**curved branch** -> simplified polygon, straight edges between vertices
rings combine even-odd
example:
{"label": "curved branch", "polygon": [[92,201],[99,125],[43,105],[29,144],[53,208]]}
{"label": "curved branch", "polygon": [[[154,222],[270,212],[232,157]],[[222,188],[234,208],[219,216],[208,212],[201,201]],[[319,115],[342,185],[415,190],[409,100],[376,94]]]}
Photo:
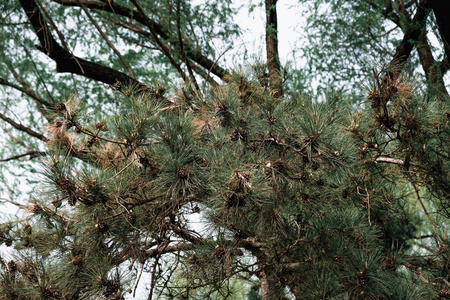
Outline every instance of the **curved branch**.
{"label": "curved branch", "polygon": [[35,158],[36,157],[41,156],[46,154],[46,152],[36,151],[31,151],[26,153],[18,155],[17,155],[4,159],[0,159],[0,162],[7,162],[13,160],[17,160],[23,157],[29,156],[29,159]]}
{"label": "curved branch", "polygon": [[[169,40],[170,38],[169,33],[165,30],[163,26],[147,17],[145,14],[141,14],[137,11],[118,4],[111,1],[107,1],[99,2],[101,1],[78,0],[54,0],[52,1],[65,6],[80,6],[76,3],[79,1],[87,8],[95,9],[110,12],[114,14],[126,17],[136,21],[146,26],[156,34],[163,40]],[[186,44],[184,46],[187,58],[191,60],[218,77],[223,80],[225,80],[227,75],[230,75],[228,71],[220,66],[214,61],[204,55],[195,47]]]}
{"label": "curved branch", "polygon": [[67,50],[59,45],[52,35],[48,26],[39,8],[34,0],[20,0],[23,9],[32,25],[41,45],[36,47],[56,62],[56,66],[57,72],[64,73],[64,72],[76,74],[92,79],[112,85],[118,81],[125,84],[142,85],[139,81],[129,76],[111,68],[97,64],[75,56]]}
{"label": "curved branch", "polygon": [[95,20],[91,15],[84,5],[80,2],[82,1],[77,0],[77,1],[82,9],[85,13],[88,18],[103,38],[109,46],[117,56],[127,70],[131,77],[135,79],[135,76],[129,64],[128,63],[112,43],[108,38],[106,35]]}
{"label": "curved branch", "polygon": [[51,106],[51,104],[37,95],[33,93],[29,87],[25,88],[23,88],[8,81],[0,77],[0,85],[3,85],[8,86],[17,90],[29,96],[34,100],[39,103],[45,105],[49,107]]}
{"label": "curved branch", "polygon": [[428,41],[425,33],[421,33],[418,38],[418,42],[417,49],[419,56],[420,62],[424,71],[429,87],[433,90],[437,92],[438,96],[448,99],[449,95],[445,87],[445,84],[443,78],[443,74],[441,73],[441,69],[437,63],[434,58]]}
{"label": "curved branch", "polygon": [[36,132],[29,128],[21,124],[16,123],[16,122],[11,119],[0,113],[0,119],[4,120],[5,121],[18,130],[19,130],[37,138],[45,142],[49,141],[48,140],[45,136],[37,132]]}
{"label": "curved branch", "polygon": [[406,29],[402,40],[397,47],[393,58],[390,64],[400,66],[400,69],[396,68],[395,67],[394,72],[399,73],[408,59],[414,47],[414,43],[418,40],[419,36],[421,33],[423,26],[425,26],[425,20],[428,15],[428,9],[426,5],[428,1],[421,1],[417,6],[417,11],[412,20]]}

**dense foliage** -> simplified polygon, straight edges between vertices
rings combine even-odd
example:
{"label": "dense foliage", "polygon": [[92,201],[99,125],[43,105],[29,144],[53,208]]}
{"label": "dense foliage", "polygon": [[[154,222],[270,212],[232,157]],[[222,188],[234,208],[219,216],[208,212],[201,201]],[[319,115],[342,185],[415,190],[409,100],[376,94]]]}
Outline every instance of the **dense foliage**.
{"label": "dense foliage", "polygon": [[[361,1],[360,5],[349,1],[302,1],[309,15],[310,43],[302,49],[310,61],[310,68],[300,71],[281,68],[278,55],[276,0],[268,0],[260,4],[266,15],[266,63],[252,61],[231,71],[221,65],[222,51],[240,34],[239,27],[229,22],[236,10],[230,1],[212,1],[195,5],[187,1],[95,1],[73,0],[38,1],[21,0],[0,4],[2,11],[9,12],[2,19],[0,83],[3,87],[1,120],[9,142],[2,150],[4,163],[13,162],[13,170],[32,172],[38,183],[29,179],[30,193],[8,179],[6,167],[2,178],[10,195],[1,201],[19,207],[22,213],[1,223],[0,242],[7,250],[0,258],[0,299],[123,299],[127,298],[170,299],[440,299],[450,298],[450,244],[447,237],[450,212],[450,107],[444,76],[448,67],[448,28],[442,20],[440,1]],[[307,87],[318,71],[329,88],[318,95]],[[426,31],[434,32],[443,44],[434,55]],[[370,68],[364,54],[381,63]],[[392,22],[393,30],[384,35],[386,22]],[[74,54],[77,47],[84,51],[82,57]],[[18,94],[26,98],[18,104]]]}

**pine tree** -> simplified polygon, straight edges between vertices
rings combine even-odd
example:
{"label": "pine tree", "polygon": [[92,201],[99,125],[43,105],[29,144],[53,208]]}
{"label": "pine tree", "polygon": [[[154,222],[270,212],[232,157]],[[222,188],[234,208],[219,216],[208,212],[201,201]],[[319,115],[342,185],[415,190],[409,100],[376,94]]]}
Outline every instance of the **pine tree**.
{"label": "pine tree", "polygon": [[[427,79],[426,91],[408,75],[403,55],[409,56],[414,42],[424,41],[423,33],[416,28],[433,10],[439,32],[444,42],[447,35],[437,3],[410,3],[396,10],[387,8],[386,15],[395,22],[397,14],[405,14],[404,37],[390,63],[373,70],[363,99],[344,91],[318,94],[296,89],[295,75],[281,69],[277,47],[276,1],[266,0],[264,8],[267,14],[267,63],[255,63],[229,72],[207,57],[214,51],[207,47],[195,53],[186,29],[196,25],[189,16],[199,11],[180,1],[170,2],[170,10],[135,1],[130,3],[60,0],[60,5],[77,5],[99,32],[102,28],[90,13],[100,8],[114,11],[114,19],[102,19],[133,31],[132,23],[123,23],[123,15],[144,26],[150,31],[137,31],[155,44],[185,83],[177,89],[172,83],[144,84],[138,81],[128,62],[110,47],[128,74],[71,55],[67,45],[60,46],[53,34],[63,41],[45,6],[36,1],[18,1],[41,44],[41,50],[56,62],[58,71],[70,72],[109,84],[99,94],[111,93],[113,100],[96,103],[101,107],[93,113],[83,93],[59,100],[45,100],[25,87],[11,86],[35,99],[49,124],[44,135],[2,116],[11,126],[45,142],[45,152],[36,150],[24,156],[38,156],[40,182],[30,201],[24,204],[9,200],[24,211],[16,220],[4,222],[0,228],[0,242],[10,249],[11,255],[0,258],[0,299],[123,299],[132,297],[138,287],[147,286],[147,299],[327,299],[444,299],[450,297],[448,224],[449,210],[450,108],[445,88],[440,84],[447,67],[444,60],[437,78],[436,68],[425,63],[426,45],[416,45]],[[215,10],[211,17],[198,13],[198,22],[215,20],[226,21],[226,17]],[[170,17],[173,27],[163,27],[148,16]],[[362,7],[349,5],[346,9],[358,11]],[[12,70],[11,60],[5,58],[5,63]],[[374,2],[363,2],[370,8]]]}

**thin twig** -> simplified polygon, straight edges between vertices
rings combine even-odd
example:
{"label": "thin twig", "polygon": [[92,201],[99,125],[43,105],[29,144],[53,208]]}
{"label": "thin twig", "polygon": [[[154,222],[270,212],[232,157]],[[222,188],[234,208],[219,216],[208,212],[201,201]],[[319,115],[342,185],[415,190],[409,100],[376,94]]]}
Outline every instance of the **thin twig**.
{"label": "thin twig", "polygon": [[435,240],[438,247],[443,246],[445,245],[440,237],[437,232],[435,225],[430,216],[420,196],[419,191],[419,190],[413,180],[412,181],[410,176],[408,176],[412,185],[414,189],[418,200],[431,225],[432,226],[435,237]]}
{"label": "thin twig", "polygon": [[81,1],[77,0],[77,2],[86,14],[88,18],[103,38],[109,46],[114,52],[125,67],[132,78],[135,79],[135,76],[131,68],[127,62],[117,49],[115,47],[102,30]]}

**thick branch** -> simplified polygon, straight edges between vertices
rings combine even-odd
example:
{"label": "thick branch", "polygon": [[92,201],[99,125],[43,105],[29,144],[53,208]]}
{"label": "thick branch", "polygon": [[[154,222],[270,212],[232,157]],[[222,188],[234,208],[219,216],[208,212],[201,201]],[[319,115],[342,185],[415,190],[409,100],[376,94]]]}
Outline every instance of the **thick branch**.
{"label": "thick branch", "polygon": [[109,84],[113,84],[118,81],[127,84],[140,84],[138,81],[116,70],[83,59],[75,56],[58,44],[52,35],[39,8],[34,0],[20,0],[23,9],[31,23],[38,38],[41,44],[38,48],[57,63],[57,72],[61,73],[66,72],[80,75],[102,82]]}
{"label": "thick branch", "polygon": [[[106,11],[132,19],[142,24],[147,26],[162,39],[168,41],[170,37],[169,33],[158,23],[152,20],[145,15],[141,14],[137,11],[117,4],[112,1],[105,1],[101,2],[97,1],[83,1],[79,1],[86,7]],[[225,80],[225,76],[229,74],[229,72],[210,59],[205,56],[195,48],[187,44],[184,45],[187,58],[195,62],[213,74],[224,80]],[[55,2],[65,6],[78,6],[78,0],[52,0]]]}
{"label": "thick branch", "polygon": [[417,41],[422,30],[425,25],[425,20],[428,14],[427,9],[425,5],[427,1],[421,1],[417,7],[417,11],[413,19],[410,23],[405,32],[402,40],[398,46],[397,45],[396,51],[390,65],[395,65],[401,68],[397,70],[395,67],[393,72],[399,72],[408,59],[414,47],[414,43]]}
{"label": "thick branch", "polygon": [[417,50],[419,54],[420,62],[425,73],[428,84],[431,89],[435,91],[437,95],[441,97],[448,98],[449,96],[444,84],[443,76],[439,67],[437,63],[434,58],[425,33],[421,33],[418,39],[419,44],[417,46]]}
{"label": "thick branch", "polygon": [[448,1],[441,1],[435,0],[437,1],[431,1],[431,7],[434,13],[439,32],[442,40],[444,44],[444,51],[446,56],[450,58],[450,25],[448,19],[449,12]]}
{"label": "thick branch", "polygon": [[281,69],[279,59],[278,46],[277,23],[277,15],[276,6],[277,0],[265,0],[266,20],[266,44],[267,60],[268,64],[270,85],[275,97],[282,97],[282,90]]}
{"label": "thick branch", "polygon": [[117,56],[127,70],[131,77],[135,79],[135,76],[131,68],[128,63],[116,48],[109,39],[89,12],[86,8],[81,2],[81,1],[77,0],[77,2],[78,2],[88,18],[109,46]]}

